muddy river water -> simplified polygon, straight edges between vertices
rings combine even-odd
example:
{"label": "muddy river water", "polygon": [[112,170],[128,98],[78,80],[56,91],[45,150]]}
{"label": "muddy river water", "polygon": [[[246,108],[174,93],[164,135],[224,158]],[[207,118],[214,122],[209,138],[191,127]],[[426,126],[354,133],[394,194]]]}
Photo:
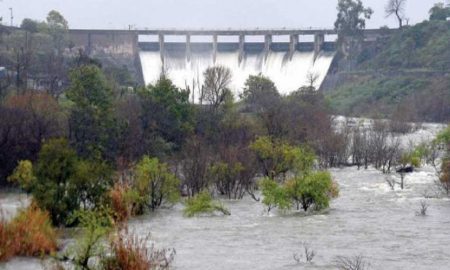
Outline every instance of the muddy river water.
{"label": "muddy river water", "polygon": [[[428,198],[436,193],[434,170],[430,167],[424,167],[406,177],[406,185],[404,190],[397,189],[392,191],[386,183],[383,174],[374,169],[362,170],[353,167],[331,170],[333,176],[340,186],[340,196],[331,203],[330,209],[311,215],[293,212],[282,213],[275,210],[269,215],[262,204],[247,197],[239,201],[223,201],[231,211],[231,216],[222,216],[187,218],[183,216],[181,205],[166,209],[130,221],[130,228],[140,235],[145,236],[150,234],[157,247],[167,247],[177,249],[173,269],[335,269],[335,256],[348,256],[363,255],[370,264],[370,269],[449,269],[450,255],[450,200],[445,197]],[[6,264],[0,264],[0,269],[36,269],[40,267],[40,261],[35,259],[17,258]],[[293,254],[302,252],[301,242],[308,242],[316,254],[311,264],[298,264],[293,258]],[[19,204],[13,195],[8,197],[2,196],[0,200],[3,209],[9,209]],[[426,217],[417,215],[421,201],[425,201],[429,206]]]}

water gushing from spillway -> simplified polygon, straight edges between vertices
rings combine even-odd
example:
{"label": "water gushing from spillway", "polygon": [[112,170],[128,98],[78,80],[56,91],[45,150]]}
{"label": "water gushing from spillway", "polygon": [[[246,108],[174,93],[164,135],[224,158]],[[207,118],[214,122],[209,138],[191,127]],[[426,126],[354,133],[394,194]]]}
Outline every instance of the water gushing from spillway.
{"label": "water gushing from spillway", "polygon": [[192,52],[189,60],[185,53],[167,52],[164,57],[164,64],[159,51],[144,51],[140,52],[140,57],[144,79],[146,84],[151,84],[156,82],[160,76],[161,72],[164,71],[177,87],[184,88],[189,87],[194,95],[191,99],[197,100],[199,95],[199,90],[203,80],[203,72],[209,67],[216,65],[222,65],[231,69],[233,77],[231,85],[231,89],[236,97],[241,93],[247,78],[251,75],[256,75],[261,74],[270,78],[275,84],[281,94],[287,94],[298,89],[302,86],[308,85],[308,75],[312,74],[317,77],[314,87],[319,88],[327,74],[335,53],[333,52],[322,51],[316,57],[314,52],[305,52],[295,51],[290,58],[287,52],[277,52],[271,51],[266,54],[264,52],[258,53],[246,53],[241,62],[239,59],[239,52],[235,51],[229,52],[217,52],[216,57],[216,61],[214,64],[214,56],[212,50],[207,50],[200,52]]}

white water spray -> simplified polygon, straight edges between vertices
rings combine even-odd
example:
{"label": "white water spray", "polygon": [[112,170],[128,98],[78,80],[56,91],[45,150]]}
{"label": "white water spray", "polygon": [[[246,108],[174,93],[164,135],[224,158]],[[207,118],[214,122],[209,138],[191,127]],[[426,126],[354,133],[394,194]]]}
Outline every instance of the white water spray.
{"label": "white water spray", "polygon": [[[322,51],[314,58],[314,52],[302,52],[296,51],[290,60],[286,52],[269,52],[265,60],[265,53],[253,54],[248,52],[239,64],[239,52],[217,52],[216,61],[216,65],[222,65],[231,69],[233,77],[231,89],[237,99],[242,92],[245,82],[250,75],[256,75],[261,74],[270,78],[275,84],[281,94],[288,94],[308,84],[308,74],[314,74],[317,78],[314,87],[319,88],[328,72],[335,53]],[[185,54],[177,55],[166,54],[164,60],[164,67],[159,51],[142,51],[140,54],[141,62],[144,78],[146,84],[152,84],[157,81],[162,71],[173,81],[175,85],[181,88],[185,88],[188,86],[195,97],[199,96],[199,89],[203,81],[203,72],[209,67],[214,66],[212,51],[199,52],[193,52],[189,61],[186,59]]]}

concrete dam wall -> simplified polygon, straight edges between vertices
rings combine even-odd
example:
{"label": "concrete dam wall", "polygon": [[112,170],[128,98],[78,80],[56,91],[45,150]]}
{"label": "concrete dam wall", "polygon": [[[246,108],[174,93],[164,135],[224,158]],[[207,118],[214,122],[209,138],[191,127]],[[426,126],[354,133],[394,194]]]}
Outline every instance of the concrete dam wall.
{"label": "concrete dam wall", "polygon": [[[335,30],[293,30],[281,29],[279,30],[69,30],[72,46],[71,51],[75,53],[80,49],[84,50],[89,55],[100,60],[107,65],[112,64],[127,67],[141,84],[150,84],[155,82],[163,72],[179,87],[191,89],[193,101],[197,99],[203,80],[203,72],[209,67],[216,65],[228,66],[232,70],[233,78],[231,89],[236,97],[241,93],[245,82],[249,75],[263,74],[273,80],[281,93],[287,94],[307,84],[309,76],[314,75],[317,79],[314,87],[319,88],[326,77],[337,50],[335,41],[337,37]],[[375,42],[382,33],[378,30],[365,30],[365,42]]]}

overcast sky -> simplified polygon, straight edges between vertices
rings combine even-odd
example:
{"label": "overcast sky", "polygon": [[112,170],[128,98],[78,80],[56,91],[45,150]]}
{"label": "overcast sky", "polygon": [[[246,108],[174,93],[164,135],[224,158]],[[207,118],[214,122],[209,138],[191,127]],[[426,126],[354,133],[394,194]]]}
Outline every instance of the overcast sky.
{"label": "overcast sky", "polygon": [[[53,9],[60,11],[69,22],[70,28],[103,28],[126,29],[130,24],[138,28],[275,28],[285,27],[290,28],[332,28],[336,15],[336,8],[337,0],[0,0],[0,13],[5,24],[10,24],[10,14],[9,7],[13,8],[14,20],[15,25],[19,25],[23,18],[31,18],[39,20],[44,20],[48,12]],[[422,21],[428,17],[428,10],[440,0],[408,0],[406,14],[412,24]],[[367,28],[377,28],[384,25],[395,27],[396,23],[394,18],[384,18],[384,7],[387,0],[363,0],[365,5],[372,8],[375,12],[372,18],[368,23]]]}

